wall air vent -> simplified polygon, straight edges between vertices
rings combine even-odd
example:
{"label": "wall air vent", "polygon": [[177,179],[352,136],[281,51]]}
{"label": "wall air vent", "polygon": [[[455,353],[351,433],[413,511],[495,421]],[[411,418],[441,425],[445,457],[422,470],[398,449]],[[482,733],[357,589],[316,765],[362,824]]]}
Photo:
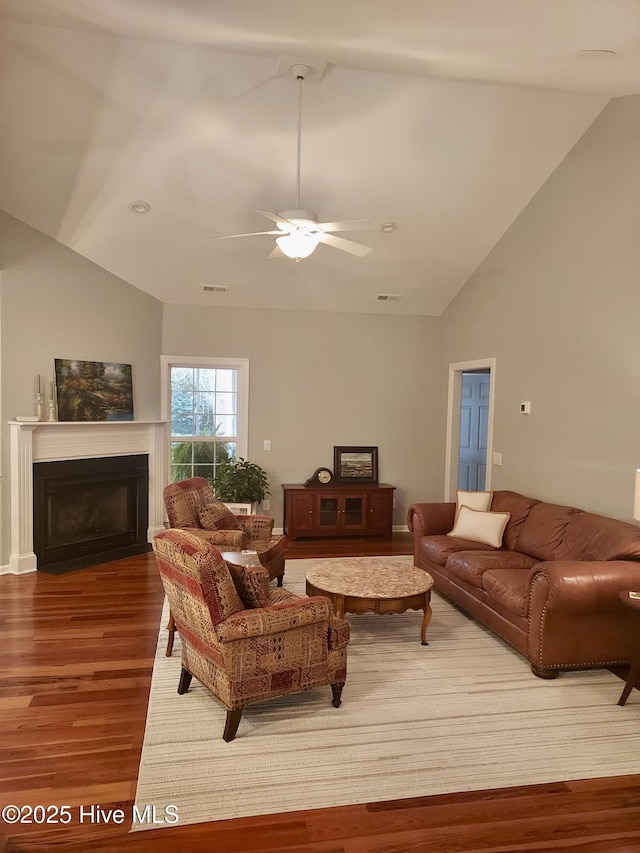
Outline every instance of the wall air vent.
{"label": "wall air vent", "polygon": [[206,292],[227,293],[229,290],[229,286],[217,285],[204,285],[202,289]]}
{"label": "wall air vent", "polygon": [[377,294],[377,301],[385,302],[388,301],[398,301],[402,298],[400,294]]}

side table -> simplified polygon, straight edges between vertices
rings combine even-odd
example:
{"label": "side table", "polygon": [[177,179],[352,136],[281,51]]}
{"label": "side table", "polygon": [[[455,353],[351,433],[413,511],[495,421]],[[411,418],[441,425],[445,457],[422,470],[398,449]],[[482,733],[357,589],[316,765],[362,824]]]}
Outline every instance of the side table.
{"label": "side table", "polygon": [[[619,700],[617,704],[623,706],[625,703],[631,691],[635,687],[640,671],[640,632],[639,630],[638,644],[631,660],[626,683]],[[623,604],[630,607],[638,612],[638,622],[640,627],[640,598],[630,598],[630,591],[627,590],[619,593],[619,597]]]}

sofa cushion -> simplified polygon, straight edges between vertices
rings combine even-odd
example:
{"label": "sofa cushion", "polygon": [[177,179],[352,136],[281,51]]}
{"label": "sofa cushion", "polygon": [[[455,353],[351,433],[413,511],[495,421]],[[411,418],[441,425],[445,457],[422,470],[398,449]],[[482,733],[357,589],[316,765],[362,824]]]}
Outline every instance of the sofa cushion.
{"label": "sofa cushion", "polygon": [[509,513],[500,513],[479,511],[463,505],[458,510],[452,531],[447,535],[457,538],[464,538],[492,546],[496,548],[501,547],[504,530],[509,519]]}
{"label": "sofa cushion", "polygon": [[510,518],[503,536],[503,546],[509,550],[518,550],[518,541],[521,529],[531,510],[539,501],[508,490],[494,491],[491,507],[492,511],[503,512],[510,512]]}
{"label": "sofa cushion", "polygon": [[570,560],[605,561],[627,559],[640,559],[640,527],[628,523],[586,512],[578,512],[570,519],[564,539],[554,558],[558,560]]}
{"label": "sofa cushion", "polygon": [[495,550],[491,546],[469,540],[460,539],[451,537],[448,535],[435,535],[422,538],[420,544],[420,551],[421,555],[431,562],[441,566],[445,566],[448,556],[458,551],[484,550],[491,551]]}
{"label": "sofa cushion", "polygon": [[565,536],[569,522],[575,514],[582,511],[575,508],[548,503],[540,502],[533,506],[523,524],[518,540],[517,550],[535,557],[541,561],[548,561],[556,559],[555,554],[560,547]]}
{"label": "sofa cushion", "polygon": [[529,573],[527,569],[493,569],[485,572],[482,577],[483,588],[489,596],[504,610],[515,613],[521,616],[526,616],[527,612],[528,590],[528,583]]}
{"label": "sofa cushion", "polygon": [[492,550],[490,551],[463,551],[453,554],[447,559],[446,566],[451,578],[479,588],[483,588],[483,576],[485,572],[492,570],[530,569],[539,562],[534,558],[518,552],[502,550]]}

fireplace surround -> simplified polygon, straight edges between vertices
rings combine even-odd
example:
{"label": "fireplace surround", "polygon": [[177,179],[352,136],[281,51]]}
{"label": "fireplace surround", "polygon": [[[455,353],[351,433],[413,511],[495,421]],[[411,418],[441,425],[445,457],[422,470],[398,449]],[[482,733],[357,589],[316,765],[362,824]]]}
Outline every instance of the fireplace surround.
{"label": "fireplace surround", "polygon": [[162,493],[168,474],[168,421],[86,422],[23,422],[9,421],[10,439],[11,474],[10,497],[11,515],[9,564],[1,570],[20,575],[38,569],[38,559],[34,545],[34,468],[37,463],[64,460],[76,460],[145,455],[148,461],[147,525],[143,540],[149,544],[155,535],[163,529],[165,514]]}

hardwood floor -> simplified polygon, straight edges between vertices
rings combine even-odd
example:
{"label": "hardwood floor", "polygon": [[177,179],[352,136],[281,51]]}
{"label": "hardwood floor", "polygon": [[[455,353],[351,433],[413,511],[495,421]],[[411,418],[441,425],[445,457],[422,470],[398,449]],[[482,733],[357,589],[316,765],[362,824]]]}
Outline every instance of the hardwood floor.
{"label": "hardwood floor", "polygon": [[[163,592],[151,554],[54,577],[39,573],[0,578],[1,601],[0,628],[3,656],[0,696],[0,804],[23,806],[24,817],[33,806],[69,807],[70,824],[42,823],[43,813],[32,811],[33,823],[0,824],[0,850],[12,851],[160,851],[214,851],[218,853],[254,853],[258,851],[286,851],[290,853],[395,853],[417,851],[432,853],[514,853],[518,851],[571,851],[589,853],[640,851],[640,775],[438,796],[164,828],[129,834]],[[291,545],[290,558],[412,552],[410,534],[395,534],[392,540],[300,541]],[[122,810],[122,823],[114,822],[117,808]],[[100,806],[100,814],[88,812],[90,805]]]}

